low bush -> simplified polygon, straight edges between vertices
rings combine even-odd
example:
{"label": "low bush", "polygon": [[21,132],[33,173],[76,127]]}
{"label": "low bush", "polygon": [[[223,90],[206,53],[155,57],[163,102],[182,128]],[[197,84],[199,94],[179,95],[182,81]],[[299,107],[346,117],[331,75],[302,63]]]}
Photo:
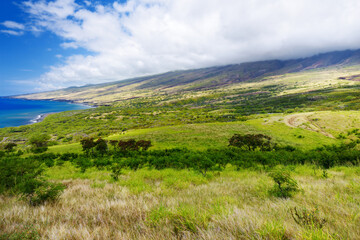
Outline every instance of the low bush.
{"label": "low bush", "polygon": [[40,235],[36,229],[31,225],[27,225],[29,226],[22,227],[22,229],[18,229],[17,231],[9,233],[0,233],[0,240],[36,240],[40,239]]}
{"label": "low bush", "polygon": [[35,188],[33,192],[27,196],[31,205],[36,206],[42,204],[46,202],[52,202],[58,199],[58,198],[61,194],[65,188],[66,187],[62,184],[45,182],[43,182],[36,188]]}
{"label": "low bush", "polygon": [[320,217],[319,211],[316,207],[314,210],[309,210],[305,208],[302,208],[301,210],[296,207],[290,209],[290,212],[292,217],[296,223],[303,227],[310,228],[322,228],[326,222],[327,222],[325,218]]}
{"label": "low bush", "polygon": [[270,194],[277,197],[286,198],[292,197],[293,195],[299,191],[299,188],[296,180],[292,178],[289,171],[283,168],[278,168],[273,170],[273,171],[269,173],[269,176],[274,180],[275,184],[271,190],[270,189]]}
{"label": "low bush", "polygon": [[60,184],[51,183],[42,178],[41,175],[44,169],[42,163],[33,158],[28,158],[8,157],[6,158],[0,158],[0,193],[15,194],[19,194],[23,196],[23,198],[29,200],[30,204],[34,205],[38,205],[43,203],[47,201],[54,201],[61,194],[64,189],[64,185]]}

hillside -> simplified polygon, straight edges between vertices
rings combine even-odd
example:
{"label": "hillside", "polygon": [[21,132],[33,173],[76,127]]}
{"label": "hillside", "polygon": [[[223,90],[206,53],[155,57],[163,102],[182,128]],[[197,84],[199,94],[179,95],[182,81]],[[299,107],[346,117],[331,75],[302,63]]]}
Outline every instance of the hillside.
{"label": "hillside", "polygon": [[41,123],[0,129],[0,219],[0,239],[261,239],[357,239],[360,234],[360,184],[360,70],[359,51],[346,51],[318,55],[310,58],[285,61],[268,61],[184,71],[180,71],[110,83],[21,96],[18,98],[66,100],[99,105],[95,108],[50,114]]}
{"label": "hillside", "polygon": [[[270,84],[274,84],[274,79],[286,87],[293,88],[288,79],[281,81],[288,74],[299,73],[291,76],[302,76],[306,82],[311,76],[312,70],[319,70],[318,76],[325,75],[327,81],[337,85],[339,78],[347,80],[357,73],[360,67],[354,67],[360,65],[360,50],[348,50],[321,54],[307,58],[291,60],[274,60],[246,63],[192,70],[180,71],[175,71],[161,74],[108,83],[81,87],[73,87],[62,90],[17,96],[15,98],[62,100],[71,101],[96,105],[106,105],[114,102],[139,98],[180,94],[187,93],[201,92],[202,95],[211,90],[218,90],[223,91],[230,88],[250,88],[266,80]],[[320,86],[305,86],[301,79],[299,79],[297,88],[303,88],[304,91],[311,89],[319,89],[324,86],[324,82],[319,82]]]}

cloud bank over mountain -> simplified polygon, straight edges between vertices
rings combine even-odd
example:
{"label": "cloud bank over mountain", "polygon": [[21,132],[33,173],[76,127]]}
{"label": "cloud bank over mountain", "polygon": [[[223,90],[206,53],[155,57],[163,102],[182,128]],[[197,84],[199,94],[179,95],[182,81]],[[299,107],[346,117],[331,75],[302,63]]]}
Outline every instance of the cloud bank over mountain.
{"label": "cloud bank over mountain", "polygon": [[[322,52],[337,50],[360,48],[360,2],[356,0],[291,0],[274,0],[270,1],[256,0],[132,0],[122,3],[115,1],[99,1],[95,3],[91,1],[59,0],[53,1],[32,0],[22,3],[23,10],[29,15],[30,22],[25,24],[28,31],[36,32],[49,31],[63,39],[62,48],[83,48],[90,54],[76,55],[68,57],[58,65],[53,66],[39,78],[38,83],[45,89],[104,82],[173,70],[194,68],[270,59],[283,59],[303,57]],[[9,31],[24,31],[25,25],[8,21]]]}

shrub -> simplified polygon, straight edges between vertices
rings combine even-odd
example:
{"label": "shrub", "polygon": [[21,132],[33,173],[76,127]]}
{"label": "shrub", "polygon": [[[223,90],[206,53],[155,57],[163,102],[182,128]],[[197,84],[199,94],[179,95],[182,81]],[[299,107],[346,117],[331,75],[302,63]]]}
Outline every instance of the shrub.
{"label": "shrub", "polygon": [[6,143],[4,146],[4,150],[6,150],[6,152],[13,152],[15,147],[18,145],[15,143],[9,142],[11,143]]}
{"label": "shrub", "polygon": [[276,183],[270,191],[271,194],[277,197],[288,198],[288,197],[292,197],[295,193],[299,191],[299,188],[297,183],[291,176],[289,171],[285,169],[281,168],[272,171],[269,175],[274,181]]}
{"label": "shrub", "polygon": [[64,186],[61,184],[50,183],[45,180],[41,177],[43,170],[42,166],[40,162],[34,159],[28,158],[24,159],[16,158],[4,158],[0,160],[0,193],[5,192],[12,194],[21,194],[24,198],[29,200],[31,205],[38,205],[43,203],[46,201],[55,201],[64,189]]}
{"label": "shrub", "polygon": [[9,157],[5,158],[0,158],[0,193],[3,192],[8,191],[16,193],[17,192],[23,192],[27,189],[30,182],[37,180],[43,171],[43,169],[40,162],[33,159],[23,159],[16,157]]}
{"label": "shrub", "polygon": [[29,142],[32,146],[31,151],[34,153],[41,153],[47,151],[48,147],[48,141],[49,141],[51,137],[47,134],[42,134],[38,135],[33,135],[29,140]]}
{"label": "shrub", "polygon": [[321,218],[319,215],[319,212],[317,208],[313,210],[309,210],[305,208],[301,210],[299,210],[295,207],[291,209],[290,210],[291,215],[295,222],[301,226],[311,228],[322,228],[326,222],[327,222],[325,218]]}
{"label": "shrub", "polygon": [[56,201],[66,187],[62,184],[55,183],[43,182],[41,185],[34,189],[33,193],[32,193],[28,195],[30,204],[34,206],[35,206],[45,203],[43,202]]}
{"label": "shrub", "polygon": [[1,232],[0,234],[0,240],[36,240],[40,239],[40,235],[36,229],[31,225],[27,225],[29,226],[22,227],[22,229],[21,230],[17,229],[15,232],[2,234]]}
{"label": "shrub", "polygon": [[81,173],[85,173],[86,169],[90,168],[93,165],[90,159],[85,157],[78,157],[75,161],[76,166],[80,168]]}
{"label": "shrub", "polygon": [[207,157],[199,154],[193,154],[195,155],[191,155],[189,159],[192,163],[195,170],[199,172],[204,176],[206,176],[207,171],[211,170],[215,165],[216,164]]}
{"label": "shrub", "polygon": [[113,163],[111,167],[111,171],[112,171],[111,176],[116,182],[121,174],[122,168],[123,168],[122,164],[118,163]]}

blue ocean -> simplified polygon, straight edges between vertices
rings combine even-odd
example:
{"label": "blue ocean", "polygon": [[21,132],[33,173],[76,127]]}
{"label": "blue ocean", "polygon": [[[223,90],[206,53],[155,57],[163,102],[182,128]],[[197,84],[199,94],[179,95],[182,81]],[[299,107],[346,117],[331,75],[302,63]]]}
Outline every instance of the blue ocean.
{"label": "blue ocean", "polygon": [[0,98],[0,128],[7,127],[11,127],[30,124],[32,123],[39,122],[45,114],[73,110],[87,109],[89,106],[78,104],[74,104],[66,102],[35,100],[12,99],[8,98]]}

